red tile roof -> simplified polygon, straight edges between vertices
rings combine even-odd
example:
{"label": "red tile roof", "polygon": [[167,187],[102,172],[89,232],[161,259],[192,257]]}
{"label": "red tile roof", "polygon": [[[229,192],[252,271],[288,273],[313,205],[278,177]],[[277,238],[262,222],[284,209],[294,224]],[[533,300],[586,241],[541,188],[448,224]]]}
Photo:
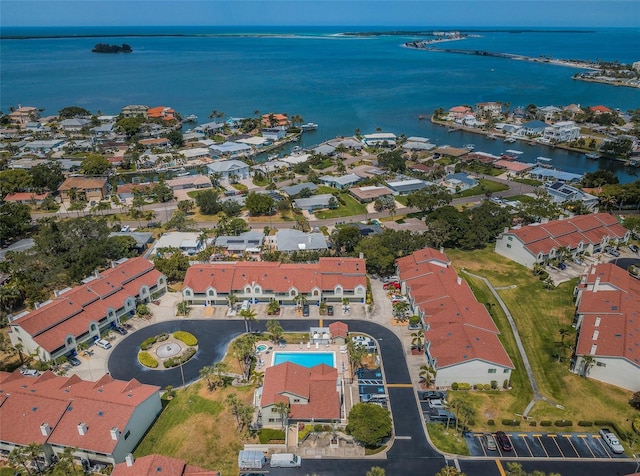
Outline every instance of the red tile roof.
{"label": "red tile roof", "polygon": [[512,229],[505,234],[516,236],[532,254],[536,255],[539,253],[548,254],[552,248],[558,249],[563,246],[575,248],[581,242],[585,244],[599,244],[604,237],[623,238],[628,230],[618,223],[614,216],[606,213],[593,214],[573,217],[568,219],[551,221],[547,223],[527,226],[517,229]]}
{"label": "red tile roof", "polygon": [[16,193],[10,194],[4,197],[4,202],[26,202],[34,200],[35,201],[41,201],[49,196],[49,191],[41,194],[37,194],[32,192],[18,192]]}
{"label": "red tile roof", "polygon": [[424,315],[423,320],[427,328],[424,339],[430,343],[429,353],[436,359],[439,368],[460,364],[472,360],[480,360],[510,368],[515,367],[498,338],[499,331],[485,307],[477,301],[466,281],[462,280],[451,266],[447,256],[431,248],[427,248],[396,260],[399,279],[406,283],[407,291],[415,306],[421,310]]}
{"label": "red tile roof", "polygon": [[640,368],[640,281],[631,277],[627,271],[609,263],[592,266],[582,278],[581,294],[576,314],[583,316],[576,348],[576,355],[591,355],[595,357],[619,357],[625,359]]}
{"label": "red tile roof", "polygon": [[[307,368],[291,362],[286,362],[267,368],[265,372],[261,407],[263,408],[281,401],[290,402],[290,419],[318,419],[327,420],[340,418],[340,397],[337,389],[338,369],[321,364],[311,368]],[[308,403],[293,403],[284,395],[287,394],[298,396],[308,401]]]}
{"label": "red tile roof", "polygon": [[[159,387],[141,384],[134,380],[129,382],[112,379],[109,375],[97,382],[84,381],[78,377],[60,377],[48,371],[36,378],[23,376],[18,373],[0,372],[0,440],[25,445],[32,442],[58,444],[108,454],[115,448],[117,441],[112,439],[110,432],[115,426],[121,431],[126,427],[137,406],[153,397],[157,398]],[[89,429],[84,437],[79,434],[77,424],[83,421]],[[42,435],[40,424],[48,423],[50,430],[49,436]]]}
{"label": "red tile roof", "polygon": [[153,263],[141,257],[130,259],[101,273],[95,279],[61,294],[55,299],[24,316],[13,321],[10,326],[18,326],[31,335],[39,346],[50,353],[64,344],[64,340],[69,333],[78,336],[88,331],[90,322],[99,320],[105,317],[109,308],[116,310],[122,308],[127,297],[136,297],[143,285],[150,287],[156,285],[161,273],[153,268]]}
{"label": "red tile roof", "polygon": [[133,476],[152,475],[157,474],[163,476],[220,476],[220,471],[209,470],[189,465],[182,460],[157,454],[153,454],[144,457],[136,458],[132,466],[128,466],[126,462],[120,463],[115,466],[111,474],[113,476]]}
{"label": "red tile roof", "polygon": [[329,324],[329,330],[332,337],[341,337],[346,338],[348,334],[348,326],[345,322],[336,321]]}
{"label": "red tile roof", "polygon": [[346,290],[352,290],[359,285],[366,286],[366,269],[364,260],[356,258],[320,258],[318,263],[312,264],[284,264],[277,262],[223,262],[193,265],[187,271],[184,282],[183,287],[189,288],[195,293],[204,293],[210,286],[220,293],[226,293],[243,290],[246,284],[260,285],[264,291],[287,292],[294,286],[300,293],[308,293],[316,287],[323,291],[332,290],[339,284]]}

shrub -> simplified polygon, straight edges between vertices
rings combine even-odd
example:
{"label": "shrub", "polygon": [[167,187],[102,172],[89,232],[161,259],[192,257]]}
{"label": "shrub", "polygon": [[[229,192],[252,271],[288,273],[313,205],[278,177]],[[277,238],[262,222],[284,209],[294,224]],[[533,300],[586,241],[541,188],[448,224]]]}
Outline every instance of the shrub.
{"label": "shrub", "polygon": [[473,387],[474,390],[478,390],[479,385],[481,389],[482,388],[482,384],[478,385],[479,384],[474,384]]}
{"label": "shrub", "polygon": [[515,419],[511,420],[504,419],[503,421],[502,419],[502,424],[505,426],[518,426],[520,425],[520,421]]}
{"label": "shrub", "polygon": [[571,426],[573,425],[572,421],[568,420],[558,420],[556,421],[555,422],[555,426],[560,427],[566,427]]}
{"label": "shrub", "polygon": [[594,423],[590,421],[578,421],[578,426],[585,427],[589,427],[593,426]]}
{"label": "shrub", "polygon": [[612,426],[612,422],[605,420],[597,420],[593,422],[595,426]]}
{"label": "shrub", "polygon": [[147,367],[152,368],[157,368],[159,364],[157,360],[151,356],[148,352],[140,352],[138,355],[138,359],[141,364]]}
{"label": "shrub", "polygon": [[540,422],[540,426],[548,427],[552,425],[552,422],[547,420],[544,420]]}
{"label": "shrub", "polygon": [[169,368],[174,367],[186,362],[196,353],[196,348],[190,347],[185,351],[177,356],[166,359],[163,364],[165,368]]}
{"label": "shrub", "polygon": [[168,333],[163,333],[157,336],[157,341],[160,342],[167,340],[170,336]]}
{"label": "shrub", "polygon": [[452,390],[457,391],[459,388],[459,386],[457,382],[453,382],[451,386]]}
{"label": "shrub", "polygon": [[492,419],[491,419],[487,421],[487,425],[490,426],[495,426],[495,421]]}
{"label": "shrub", "polygon": [[498,386],[498,385],[497,381],[493,380],[492,380],[490,384],[490,388],[493,390],[496,390]]}
{"label": "shrub", "polygon": [[533,421],[530,421],[529,424],[529,426],[534,427],[536,427],[537,426],[537,422]]}
{"label": "shrub", "polygon": [[313,428],[313,431],[317,433],[322,432],[323,430],[323,425],[321,424],[315,424]]}
{"label": "shrub", "polygon": [[197,345],[198,341],[196,337],[192,334],[184,331],[177,331],[173,333],[173,337],[181,341],[187,345],[188,346],[193,346]]}
{"label": "shrub", "polygon": [[484,390],[487,391],[492,389],[492,386],[489,384],[484,384],[483,387]]}
{"label": "shrub", "polygon": [[265,428],[260,431],[259,438],[261,444],[267,444],[271,441],[276,440],[285,440],[285,434],[283,430]]}
{"label": "shrub", "polygon": [[470,390],[471,386],[470,384],[466,383],[459,383],[458,386],[459,390]]}
{"label": "shrub", "polygon": [[157,341],[157,336],[153,336],[143,341],[140,345],[141,350],[147,350],[151,348]]}

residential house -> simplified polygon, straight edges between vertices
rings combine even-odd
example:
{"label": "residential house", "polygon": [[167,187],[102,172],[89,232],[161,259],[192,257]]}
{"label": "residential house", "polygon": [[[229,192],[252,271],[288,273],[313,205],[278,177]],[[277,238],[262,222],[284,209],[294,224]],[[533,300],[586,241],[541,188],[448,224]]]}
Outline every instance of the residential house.
{"label": "residential house", "polygon": [[329,194],[320,194],[305,198],[299,198],[294,200],[293,203],[294,207],[302,210],[306,210],[310,212],[314,212],[315,210],[319,210],[328,208],[332,208],[333,203],[333,208],[337,208],[338,204],[337,200],[333,195]]}
{"label": "residential house", "polygon": [[217,181],[229,183],[250,178],[251,174],[249,165],[239,160],[225,160],[217,162],[206,165],[210,175],[214,175],[218,177]]}
{"label": "residential house", "polygon": [[461,192],[472,188],[478,185],[478,181],[474,178],[465,173],[461,172],[459,173],[449,174],[444,177],[439,183],[439,185],[446,188],[453,194]]}
{"label": "residential house", "polygon": [[84,127],[88,127],[91,123],[91,121],[86,119],[78,118],[72,118],[70,119],[65,119],[59,123],[60,127],[67,133],[74,132],[80,132]]}
{"label": "residential house", "polygon": [[288,116],[284,114],[275,113],[271,113],[267,114],[262,114],[262,122],[266,127],[271,128],[278,126],[282,126],[283,127],[288,128],[290,123]]}
{"label": "residential house", "polygon": [[545,129],[548,125],[544,122],[538,120],[535,120],[524,123],[521,128],[518,132],[520,135],[529,136],[538,136],[544,133]]}
{"label": "residential house", "polygon": [[323,251],[329,248],[326,237],[321,233],[305,233],[299,230],[289,229],[279,229],[276,233],[275,238],[276,250],[290,253],[296,251]]}
{"label": "residential house", "polygon": [[154,240],[153,233],[149,232],[142,232],[121,231],[117,232],[110,232],[109,237],[117,236],[121,236],[133,238],[135,242],[134,248],[140,253],[144,252],[151,244]]}
{"label": "residential house", "polygon": [[233,157],[239,157],[248,155],[252,152],[252,148],[250,145],[234,142],[226,142],[219,144],[214,144],[209,147],[210,153],[212,157],[218,157],[222,156]]}
{"label": "residential house", "polygon": [[580,105],[575,104],[571,104],[565,107],[564,106],[563,111],[567,113],[572,117],[583,112],[582,107],[581,109]]}
{"label": "residential house", "polygon": [[51,139],[47,140],[36,140],[25,143],[21,148],[25,151],[34,152],[38,152],[47,153],[58,150],[64,144],[64,140],[60,139]]}
{"label": "residential house", "polygon": [[159,137],[161,138],[143,139],[139,140],[138,143],[143,146],[153,148],[163,148],[165,149],[171,146],[171,142],[165,137]]}
{"label": "residential house", "polygon": [[409,152],[418,151],[428,151],[433,149],[437,147],[435,144],[431,144],[427,138],[413,136],[408,138],[402,147],[405,151],[411,151]]}
{"label": "residential house", "polygon": [[140,105],[129,105],[122,108],[121,113],[122,116],[127,118],[130,117],[142,117],[146,119],[147,117],[148,106]]}
{"label": "residential house", "polygon": [[505,231],[497,237],[495,249],[497,253],[531,269],[538,263],[544,264],[560,256],[561,248],[567,250],[572,257],[587,252],[591,254],[600,252],[608,245],[616,245],[625,243],[629,240],[631,232],[618,223],[615,217],[607,213],[597,213],[530,225]]}
{"label": "residential house", "polygon": [[153,454],[137,458],[130,454],[125,457],[125,461],[116,465],[111,473],[111,476],[136,476],[158,474],[162,476],[220,476],[221,472],[214,470],[210,470],[187,464],[184,460],[169,457],[163,455]]}
{"label": "residential house", "polygon": [[345,190],[362,180],[361,177],[353,173],[340,176],[336,176],[326,175],[319,178],[322,184],[336,188],[341,190]]}
{"label": "residential house", "polygon": [[295,196],[305,189],[309,190],[311,192],[315,192],[317,189],[316,183],[308,182],[301,183],[284,187],[279,190],[284,193],[289,197],[293,197]]}
{"label": "residential house", "polygon": [[312,152],[318,155],[323,155],[330,156],[334,154],[336,149],[332,146],[328,144],[322,144],[312,149]]}
{"label": "residential house", "polygon": [[569,201],[575,201],[582,202],[583,204],[588,210],[593,211],[598,206],[599,198],[584,191],[566,184],[563,182],[545,183],[545,189],[555,203],[563,204]]}
{"label": "residential house", "polygon": [[81,285],[55,292],[54,299],[38,304],[33,311],[26,311],[12,318],[9,323],[9,337],[13,345],[22,344],[25,353],[34,354],[40,361],[48,361],[64,355],[75,355],[78,343],[91,343],[100,338],[103,333],[112,327],[119,324],[122,317],[134,315],[137,303],[148,302],[153,298],[166,292],[166,277],[154,268],[153,263],[141,257],[128,259],[122,259],[113,263],[113,267],[85,279]]}
{"label": "residential house", "polygon": [[376,147],[380,146],[385,147],[395,147],[397,138],[395,134],[391,133],[375,133],[373,134],[368,134],[363,136],[362,141],[366,146],[372,147]]}
{"label": "residential house", "polygon": [[224,128],[226,124],[213,121],[207,123],[201,124],[194,128],[193,131],[198,132],[209,134],[214,134]]}
{"label": "residential house", "polygon": [[58,190],[63,201],[72,201],[80,199],[87,201],[100,201],[107,197],[108,193],[108,182],[106,178],[89,177],[81,176],[73,176],[66,179],[60,186]]}
{"label": "residential house", "polygon": [[159,395],[160,387],[143,384],[134,379],[129,381],[115,380],[108,373],[95,382],[87,381],[75,375],[71,377],[56,376],[53,372],[48,371],[37,377],[24,376],[17,372],[0,372],[0,452],[6,455],[14,449],[36,443],[41,447],[41,462],[51,464],[58,459],[66,448],[73,448],[74,463],[80,465],[84,460],[90,467],[99,464],[117,464],[133,451],[163,409]]}
{"label": "residential house", "polygon": [[566,172],[559,170],[542,167],[536,167],[529,171],[529,176],[534,179],[539,180],[546,182],[550,180],[553,181],[559,181],[571,183],[574,182],[578,182],[583,179],[583,174],[577,174]]}
{"label": "residential house", "polygon": [[357,258],[327,258],[322,258],[316,263],[292,263],[243,261],[239,262],[220,262],[204,264],[195,264],[188,269],[183,284],[182,298],[191,304],[226,304],[229,295],[233,294],[240,300],[248,300],[253,303],[267,303],[275,299],[281,304],[294,304],[298,295],[304,296],[308,302],[341,302],[345,298],[353,302],[364,302],[366,295],[366,269],[364,260]]}
{"label": "residential house", "polygon": [[49,192],[39,194],[31,192],[17,192],[12,194],[6,195],[3,200],[5,202],[19,203],[28,205],[32,204],[37,205],[41,205],[42,203],[50,194]]}
{"label": "residential house", "polygon": [[342,146],[348,149],[353,150],[357,150],[357,151],[361,150],[363,146],[361,142],[354,138],[339,138],[328,141],[327,144],[335,148]]}
{"label": "residential house", "polygon": [[420,316],[424,329],[425,351],[428,364],[436,370],[435,387],[450,387],[454,382],[473,384],[493,384],[500,386],[510,379],[514,365],[499,339],[499,331],[492,319],[485,306],[477,301],[467,283],[458,276],[447,256],[441,251],[425,248],[405,257],[396,260],[397,275],[415,313]]}
{"label": "residential house", "polygon": [[147,109],[147,118],[152,119],[161,119],[165,121],[170,121],[175,119],[175,110],[169,107],[161,106],[157,106],[159,107],[155,107]]}
{"label": "residential house", "polygon": [[188,176],[180,177],[173,179],[166,180],[165,184],[175,191],[177,190],[200,189],[211,188],[212,184],[211,180],[205,175],[190,175]]}
{"label": "residential house", "polygon": [[476,112],[486,113],[493,117],[498,117],[502,115],[502,103],[498,102],[482,102],[476,104]]}
{"label": "residential house", "polygon": [[149,255],[151,256],[160,254],[162,249],[167,248],[173,248],[181,250],[186,255],[192,256],[198,252],[206,246],[201,233],[191,232],[168,232],[163,234],[156,240]]}
{"label": "residential house", "polygon": [[561,108],[554,106],[550,105],[548,106],[542,106],[537,108],[536,115],[544,121],[547,122],[551,122],[557,119],[562,112]]}
{"label": "residential house", "polygon": [[8,114],[10,122],[16,125],[23,126],[30,122],[36,121],[39,117],[39,110],[35,107],[23,107],[21,106]]}
{"label": "residential house", "polygon": [[393,181],[389,181],[385,184],[393,191],[393,195],[406,195],[413,191],[417,191],[435,184],[435,183],[423,180],[417,179],[403,179],[405,180]]}
{"label": "residential house", "polygon": [[263,139],[264,138],[272,141],[276,141],[281,139],[285,137],[286,133],[286,129],[283,125],[278,127],[263,128],[261,131]]}
{"label": "residential house", "polygon": [[545,128],[544,131],[543,137],[553,142],[554,143],[569,142],[576,140],[580,137],[580,127],[573,121],[560,121]]}
{"label": "residential house", "polygon": [[348,328],[348,324],[340,321],[335,321],[329,324],[329,332],[332,338],[335,345],[344,345],[346,344],[349,332]]}
{"label": "residential house", "polygon": [[590,267],[582,276],[576,287],[576,313],[574,324],[578,332],[574,353],[571,363],[571,371],[634,392],[640,392],[640,282],[623,269],[612,263],[601,263]]}
{"label": "residential house", "polygon": [[393,192],[390,188],[383,186],[368,186],[364,187],[353,187],[349,189],[349,194],[355,198],[361,203],[367,203],[372,202],[380,198],[384,197],[393,196]]}
{"label": "residential house", "polygon": [[499,159],[494,162],[493,165],[495,168],[504,169],[513,174],[517,175],[521,175],[526,172],[532,169],[534,165],[530,163],[522,162],[514,160]]}
{"label": "residential house", "polygon": [[263,389],[260,401],[260,409],[263,426],[280,427],[282,423],[282,416],[276,409],[276,403],[284,402],[289,405],[288,421],[324,421],[329,422],[341,419],[341,396],[338,390],[340,386],[337,369],[323,364],[309,368],[290,362],[284,363],[267,368],[265,372]]}
{"label": "residential house", "polygon": [[241,255],[246,253],[254,257],[259,257],[265,237],[264,232],[248,231],[236,236],[219,236],[215,238],[214,245],[217,248],[223,248],[227,255],[233,254],[237,254]]}
{"label": "residential house", "polygon": [[609,114],[613,113],[613,110],[605,106],[601,105],[597,105],[589,108],[589,109],[597,115],[604,114]]}
{"label": "residential house", "polygon": [[451,108],[450,108],[448,112],[449,118],[451,120],[463,119],[468,114],[472,113],[472,109],[470,107],[466,106],[455,106]]}
{"label": "residential house", "polygon": [[373,223],[371,224],[367,223],[356,222],[350,223],[345,226],[351,226],[357,228],[361,236],[365,237],[374,234],[379,234],[383,233],[382,227],[378,224]]}
{"label": "residential house", "polygon": [[208,148],[200,147],[195,147],[197,148],[183,149],[179,150],[179,154],[183,156],[187,161],[191,161],[196,160],[205,161],[210,159],[210,151]]}

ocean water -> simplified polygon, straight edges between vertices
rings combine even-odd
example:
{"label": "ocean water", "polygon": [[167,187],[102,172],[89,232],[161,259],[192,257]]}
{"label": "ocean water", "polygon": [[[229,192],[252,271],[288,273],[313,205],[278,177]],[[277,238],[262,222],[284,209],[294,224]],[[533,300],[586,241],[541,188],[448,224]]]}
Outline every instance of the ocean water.
{"label": "ocean water", "polygon": [[[44,114],[53,113],[66,106],[76,105],[114,115],[126,104],[168,105],[185,115],[197,114],[203,123],[213,108],[235,117],[252,116],[254,111],[294,113],[320,125],[317,131],[304,134],[303,145],[308,146],[339,135],[352,135],[357,127],[364,134],[380,129],[398,134],[426,136],[434,143],[458,146],[472,142],[478,149],[496,154],[519,145],[487,140],[478,135],[461,133],[447,134],[445,129],[417,119],[437,108],[488,101],[510,102],[512,106],[579,104],[583,106],[601,104],[624,110],[640,108],[640,89],[615,87],[572,80],[573,68],[531,62],[413,50],[401,47],[404,42],[421,38],[415,35],[344,36],[339,34],[356,29],[294,28],[172,28],[59,28],[3,29],[2,35],[49,36],[45,38],[0,40],[0,110],[21,104],[45,108]],[[548,56],[556,58],[617,60],[626,63],[640,60],[640,29],[601,29],[566,32],[546,30],[513,32],[484,29],[472,32],[479,37],[437,45],[443,47]],[[555,167],[576,173],[604,168],[614,169],[624,183],[637,179],[627,167],[608,161],[596,161],[544,146],[523,146],[523,160],[533,162],[537,156],[551,157]],[[89,52],[95,43],[129,43],[135,52],[128,55],[100,55]],[[75,35],[69,38],[55,38],[60,35]],[[98,38],[82,35],[107,35]]]}

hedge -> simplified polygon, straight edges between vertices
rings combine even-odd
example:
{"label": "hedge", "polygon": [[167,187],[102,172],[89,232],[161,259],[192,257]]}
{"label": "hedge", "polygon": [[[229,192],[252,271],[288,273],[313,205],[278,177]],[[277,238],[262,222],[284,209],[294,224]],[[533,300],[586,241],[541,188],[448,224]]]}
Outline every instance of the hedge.
{"label": "hedge", "polygon": [[492,419],[491,419],[487,421],[487,425],[490,426],[495,426],[495,421]]}
{"label": "hedge", "polygon": [[569,420],[559,420],[555,421],[555,426],[560,427],[564,427],[573,426],[573,422]]}
{"label": "hedge", "polygon": [[188,332],[182,331],[177,331],[173,333],[173,337],[181,341],[187,345],[188,346],[193,346],[197,345],[198,341],[196,337],[192,334]]}
{"label": "hedge", "polygon": [[520,425],[520,421],[518,420],[509,420],[505,419],[501,421],[504,426],[518,426]]}
{"label": "hedge", "polygon": [[151,356],[148,352],[140,352],[138,355],[138,359],[141,364],[147,367],[152,368],[157,368],[159,364],[157,360]]}
{"label": "hedge", "polygon": [[260,432],[259,439],[261,444],[267,444],[271,441],[276,440],[285,440],[285,433],[283,430],[263,428]]}
{"label": "hedge", "polygon": [[151,348],[157,341],[157,336],[153,336],[143,341],[140,345],[141,350],[147,350]]}
{"label": "hedge", "polygon": [[540,422],[540,426],[542,426],[547,427],[552,425],[552,422],[547,420],[544,420]]}
{"label": "hedge", "polygon": [[181,354],[177,356],[166,359],[163,363],[165,368],[170,368],[178,366],[186,362],[196,353],[196,349],[190,346],[186,351]]}
{"label": "hedge", "polygon": [[594,423],[591,421],[578,421],[578,426],[586,427],[590,427],[593,426]]}

